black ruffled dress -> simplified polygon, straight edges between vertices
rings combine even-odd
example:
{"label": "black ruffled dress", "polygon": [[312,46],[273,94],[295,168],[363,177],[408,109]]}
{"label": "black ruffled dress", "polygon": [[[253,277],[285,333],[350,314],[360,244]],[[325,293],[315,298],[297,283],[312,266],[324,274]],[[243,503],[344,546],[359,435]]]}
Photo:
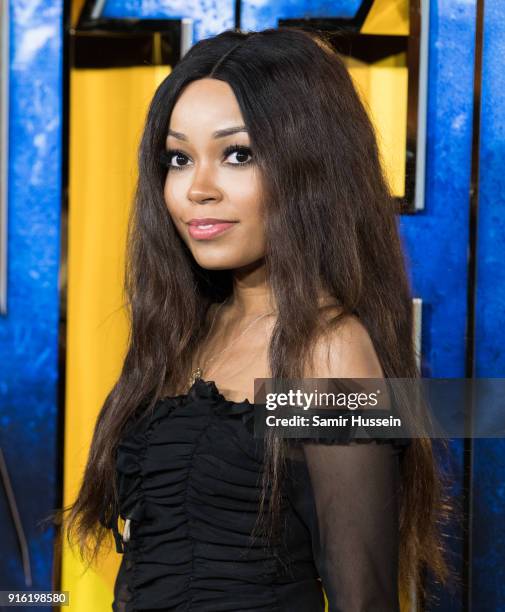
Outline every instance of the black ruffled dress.
{"label": "black ruffled dress", "polygon": [[129,520],[129,535],[118,531],[118,514],[111,523],[118,551],[124,554],[114,588],[114,612],[154,611],[177,612],[324,612],[324,588],[331,612],[399,612],[398,589],[398,529],[399,461],[407,440],[363,440],[371,443],[306,443],[288,459],[283,484],[281,527],[275,539],[250,538],[258,513],[263,467],[263,439],[253,437],[253,403],[227,401],[213,382],[197,379],[187,394],[161,399],[150,416],[132,420],[126,429],[117,450],[117,473],[119,492],[119,516]]}

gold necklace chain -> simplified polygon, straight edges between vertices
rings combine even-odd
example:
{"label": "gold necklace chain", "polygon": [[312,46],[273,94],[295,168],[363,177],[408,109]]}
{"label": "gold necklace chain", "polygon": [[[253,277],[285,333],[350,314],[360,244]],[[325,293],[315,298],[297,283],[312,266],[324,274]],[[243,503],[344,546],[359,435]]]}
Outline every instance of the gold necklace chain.
{"label": "gold necklace chain", "polygon": [[[275,312],[274,310],[258,316],[244,329],[240,335],[236,338],[221,351],[216,355],[210,358],[207,362],[206,366],[207,366],[232,346],[251,328],[253,324],[266,316]],[[203,377],[203,371],[202,367],[196,367],[192,372],[190,378],[188,382],[189,387],[191,387],[197,379]],[[215,312],[207,337],[209,337],[210,333],[211,332],[218,313],[221,308],[228,300],[223,301]]]}

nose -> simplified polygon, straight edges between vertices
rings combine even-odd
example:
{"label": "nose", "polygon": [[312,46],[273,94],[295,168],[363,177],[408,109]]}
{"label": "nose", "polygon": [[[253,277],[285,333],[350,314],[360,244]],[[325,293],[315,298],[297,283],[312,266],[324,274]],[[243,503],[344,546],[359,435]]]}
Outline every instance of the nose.
{"label": "nose", "polygon": [[203,164],[195,168],[190,186],[188,192],[188,199],[195,203],[201,204],[209,202],[216,202],[222,200],[222,194],[216,182],[215,174],[210,166]]}

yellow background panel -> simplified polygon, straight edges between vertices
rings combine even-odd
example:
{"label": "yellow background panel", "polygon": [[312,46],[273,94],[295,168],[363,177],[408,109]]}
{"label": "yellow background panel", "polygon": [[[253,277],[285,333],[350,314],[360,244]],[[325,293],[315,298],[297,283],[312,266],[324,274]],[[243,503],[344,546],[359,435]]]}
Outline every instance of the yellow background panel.
{"label": "yellow background panel", "polygon": [[71,27],[76,27],[79,17],[85,4],[85,0],[71,0],[70,16],[71,22]]}
{"label": "yellow background panel", "polygon": [[[380,155],[387,179],[395,196],[403,197],[405,193],[405,179],[407,120],[408,71],[406,66],[396,65],[401,63],[401,55],[390,58],[386,61],[379,64],[368,64],[346,59],[346,64],[353,80],[374,126],[377,137]],[[388,66],[388,62],[393,65]]]}
{"label": "yellow background panel", "polygon": [[375,0],[365,21],[360,31],[365,34],[402,35],[409,35],[409,0]]}
{"label": "yellow background panel", "polygon": [[[148,104],[157,86],[170,72],[167,66],[72,71],[70,86],[70,162],[69,174],[67,347],[64,470],[64,504],[68,506],[75,499],[82,476],[97,415],[108,393],[119,375],[127,341],[127,321],[123,307],[122,287],[127,220],[136,179],[136,155]],[[77,612],[92,612],[111,611],[113,585],[121,557],[112,545],[110,554],[103,556],[100,567],[83,573],[83,566],[77,553],[67,548],[63,548],[62,589],[71,592],[71,610]]]}

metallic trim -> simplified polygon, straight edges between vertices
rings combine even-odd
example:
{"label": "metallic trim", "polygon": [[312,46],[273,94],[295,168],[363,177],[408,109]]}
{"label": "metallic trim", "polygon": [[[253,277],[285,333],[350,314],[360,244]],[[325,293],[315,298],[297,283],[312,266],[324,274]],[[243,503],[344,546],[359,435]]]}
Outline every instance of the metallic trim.
{"label": "metallic trim", "polygon": [[417,297],[412,299],[413,315],[413,337],[414,347],[417,363],[419,371],[421,367],[422,353],[422,298]]}
{"label": "metallic trim", "polygon": [[430,0],[421,0],[420,20],[421,26],[419,48],[419,76],[417,109],[417,132],[416,161],[415,174],[416,180],[415,184],[414,207],[415,211],[423,210],[425,203],[426,148],[427,132],[428,92],[429,39],[429,28]]}
{"label": "metallic trim", "polygon": [[95,4],[93,6],[91,10],[91,16],[90,14],[91,19],[98,19],[101,17],[105,3],[105,0],[97,0]]}
{"label": "metallic trim", "polygon": [[[420,376],[422,376],[421,368],[422,362],[422,307],[423,303],[422,298],[414,297],[412,298],[413,318],[413,338],[414,350],[416,358],[416,363]],[[415,579],[412,577],[409,590],[409,608],[408,612],[418,612],[419,608],[418,603],[418,596]]]}
{"label": "metallic trim", "polygon": [[180,43],[180,58],[182,58],[188,50],[192,47],[193,43],[193,35],[194,23],[193,19],[189,18],[181,18]]}
{"label": "metallic trim", "polygon": [[14,525],[16,537],[18,542],[21,554],[25,582],[25,586],[32,587],[32,576],[28,541],[26,537],[11,481],[2,449],[0,447],[0,481],[3,485],[5,491],[7,502],[12,518]]}

